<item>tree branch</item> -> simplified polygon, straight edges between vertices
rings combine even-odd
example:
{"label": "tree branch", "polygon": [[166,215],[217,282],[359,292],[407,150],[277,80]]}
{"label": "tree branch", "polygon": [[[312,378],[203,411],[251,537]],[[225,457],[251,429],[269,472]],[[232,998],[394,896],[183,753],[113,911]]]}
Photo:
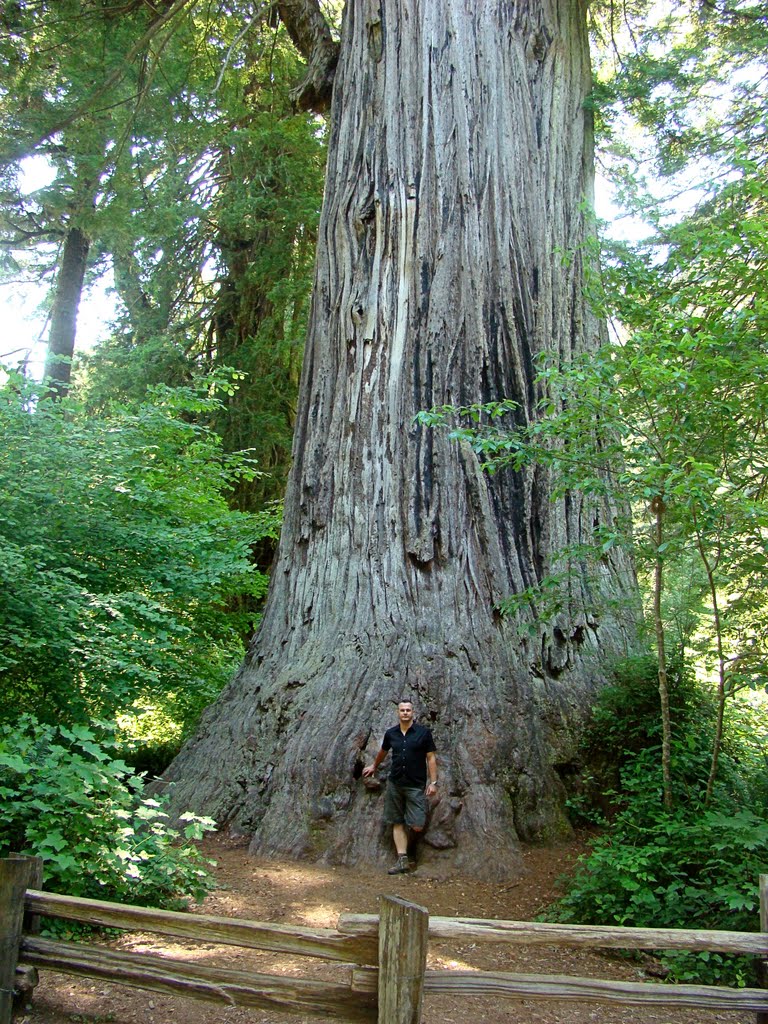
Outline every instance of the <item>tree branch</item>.
{"label": "tree branch", "polygon": [[339,57],[339,43],[333,39],[329,26],[319,6],[318,0],[277,0],[277,10],[293,43],[307,61],[307,73],[304,79],[292,92],[292,99],[300,109],[326,112],[330,105],[336,68]]}

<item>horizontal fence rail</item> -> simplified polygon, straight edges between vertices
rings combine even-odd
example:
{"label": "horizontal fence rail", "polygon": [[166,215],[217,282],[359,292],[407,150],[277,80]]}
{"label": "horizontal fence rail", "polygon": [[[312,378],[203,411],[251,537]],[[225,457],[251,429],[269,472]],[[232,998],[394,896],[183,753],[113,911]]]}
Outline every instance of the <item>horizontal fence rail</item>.
{"label": "horizontal fence rail", "polygon": [[630,1004],[640,1006],[663,1006],[669,1008],[695,1007],[719,1010],[736,1010],[755,1011],[768,1009],[768,993],[760,989],[732,989],[723,987],[680,985],[670,986],[637,982],[619,982],[562,976],[545,976],[476,972],[426,972],[425,985],[426,992],[456,995],[488,995],[530,999]]}
{"label": "horizontal fence rail", "polygon": [[[53,970],[173,995],[182,995],[228,1005],[300,1013],[364,1024],[419,1024],[424,995],[478,996],[531,1001],[575,1001],[597,1004],[755,1012],[758,1024],[768,1024],[768,990],[762,988],[739,989],[701,985],[676,985],[476,970],[426,969],[428,941],[628,949],[667,949],[739,953],[757,958],[760,964],[768,957],[768,876],[760,877],[761,933],[569,925],[430,916],[425,908],[395,897],[382,897],[380,915],[342,914],[335,930],[158,910],[42,892],[39,862],[15,858],[0,861],[0,974],[5,983],[0,990],[0,1024],[10,1022],[10,1001],[1,997],[12,989],[15,971],[18,989],[33,989],[38,969]],[[40,917],[57,917],[103,927],[137,930],[206,943],[217,943],[327,960],[350,967],[346,979],[331,981],[283,976],[192,963],[152,953],[129,953],[94,945],[45,939],[37,934]]]}
{"label": "horizontal fence rail", "polygon": [[71,942],[53,941],[30,936],[22,941],[21,956],[24,963],[37,967],[141,988],[169,995],[182,995],[227,1005],[313,1014],[352,1021],[372,1022],[377,1020],[376,989],[371,993],[355,991],[348,985],[195,964],[150,954],[131,954]]}
{"label": "horizontal fence rail", "polygon": [[[507,997],[517,1000],[570,1001],[593,1003],[612,1003],[673,1008],[694,1007],[724,1011],[755,1011],[768,1009],[768,992],[762,989],[734,989],[722,986],[670,985],[643,982],[611,981],[568,976],[452,970],[426,970],[424,976],[424,994],[476,997],[480,996]],[[354,970],[352,986],[357,993],[376,993],[378,984],[378,971],[374,968]]]}
{"label": "horizontal fence rail", "polygon": [[166,911],[48,893],[42,891],[26,890],[25,905],[26,910],[40,915],[64,918],[96,926],[138,930],[201,941],[214,942],[358,964],[378,964],[378,928],[367,935],[343,934],[337,930],[272,924],[255,921],[181,912]]}
{"label": "horizontal fence rail", "polygon": [[[429,920],[429,938],[449,941],[466,940],[523,945],[555,945],[634,949],[666,949],[739,953],[768,957],[768,934],[759,932],[699,931],[671,929],[648,929],[621,927],[572,925],[431,916]],[[372,937],[378,934],[378,915],[344,913],[339,918],[337,926],[339,931],[351,936]]]}

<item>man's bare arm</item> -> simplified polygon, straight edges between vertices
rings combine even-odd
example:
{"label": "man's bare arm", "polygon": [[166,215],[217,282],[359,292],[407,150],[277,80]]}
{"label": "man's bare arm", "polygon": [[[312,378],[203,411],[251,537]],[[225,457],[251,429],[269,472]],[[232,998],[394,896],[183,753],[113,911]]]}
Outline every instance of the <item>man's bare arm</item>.
{"label": "man's bare arm", "polygon": [[362,772],[362,776],[366,778],[372,776],[388,755],[388,751],[381,748],[378,752],[372,764],[365,767]]}

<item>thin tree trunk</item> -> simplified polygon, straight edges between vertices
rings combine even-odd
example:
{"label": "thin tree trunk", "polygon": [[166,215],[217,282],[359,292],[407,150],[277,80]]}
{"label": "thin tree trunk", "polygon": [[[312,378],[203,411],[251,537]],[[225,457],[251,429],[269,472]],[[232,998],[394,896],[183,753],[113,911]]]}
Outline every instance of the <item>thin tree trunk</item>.
{"label": "thin tree trunk", "polygon": [[698,523],[698,519],[694,508],[693,518],[699,552],[707,578],[712,606],[718,663],[717,712],[711,759],[704,804],[709,807],[713,793],[719,766],[719,758],[722,745],[726,696],[726,664],[723,646],[722,627],[715,575],[718,558],[713,566],[706,552]]}
{"label": "thin tree trunk", "polygon": [[85,233],[78,227],[70,227],[65,238],[56,283],[53,305],[45,370],[45,377],[49,381],[52,392],[60,398],[68,394],[71,375],[71,365],[75,346],[78,310],[82,293],[90,242]]}
{"label": "thin tree trunk", "polygon": [[140,344],[154,333],[161,333],[168,325],[155,325],[152,321],[153,308],[149,297],[142,284],[138,262],[132,252],[124,252],[121,247],[116,246],[111,250],[115,289],[126,310],[133,343]]}
{"label": "thin tree trunk", "polygon": [[656,497],[651,507],[655,517],[655,539],[656,557],[655,564],[653,614],[657,646],[658,675],[662,729],[662,756],[663,802],[666,809],[671,810],[673,806],[673,796],[671,774],[671,719],[665,646],[665,634],[662,613],[663,575],[663,557],[661,551],[664,536],[663,531],[665,507],[663,499]]}
{"label": "thin tree trunk", "polygon": [[438,740],[442,795],[424,839],[427,859],[496,878],[520,867],[518,838],[548,837],[566,828],[558,771],[570,766],[590,698],[603,677],[600,662],[626,644],[627,629],[606,601],[618,599],[634,615],[634,580],[626,563],[602,562],[599,576],[573,579],[567,606],[554,622],[508,622],[495,611],[499,601],[540,581],[561,546],[585,541],[611,512],[576,496],[552,502],[546,471],[486,475],[471,450],[414,423],[416,412],[433,406],[515,398],[522,421],[536,415],[535,357],[547,350],[566,358],[597,344],[601,330],[584,297],[585,199],[592,197],[592,135],[584,100],[591,88],[584,5],[573,0],[510,3],[419,0],[351,0],[346,9],[334,95],[327,181],[284,527],[264,620],[243,667],[168,772],[176,807],[196,806],[252,838],[252,851],[348,862],[382,860],[391,847],[379,800],[356,781],[393,719],[398,698],[412,696]]}

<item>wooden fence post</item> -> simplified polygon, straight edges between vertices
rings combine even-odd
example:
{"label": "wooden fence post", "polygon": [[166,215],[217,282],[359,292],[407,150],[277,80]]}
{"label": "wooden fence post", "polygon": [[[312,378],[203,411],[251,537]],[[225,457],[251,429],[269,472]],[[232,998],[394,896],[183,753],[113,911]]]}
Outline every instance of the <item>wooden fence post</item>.
{"label": "wooden fence post", "polygon": [[379,937],[378,1024],[420,1024],[427,950],[429,915],[426,909],[395,897],[383,897],[380,910]]}
{"label": "wooden fence post", "polygon": [[[25,1010],[31,1005],[35,988],[40,980],[36,968],[30,967],[21,968],[17,967],[15,979],[15,991],[13,1007],[15,1013]],[[10,854],[9,859],[20,860],[28,865],[27,889],[43,890],[44,863],[42,857],[17,854]],[[24,935],[35,935],[40,932],[41,924],[41,919],[39,915],[28,911],[23,914],[22,930]]]}
{"label": "wooden fence post", "polygon": [[[762,873],[759,877],[760,909],[760,928],[761,932],[768,932],[768,875]],[[763,987],[768,987],[768,961],[761,959],[758,963],[758,978],[759,984]],[[768,1013],[762,1012],[756,1013],[756,1024],[768,1024]]]}
{"label": "wooden fence post", "polygon": [[1,859],[0,864],[0,1024],[10,1024],[12,1011],[16,968],[22,931],[24,912],[24,897],[30,877],[30,862],[25,859]]}

